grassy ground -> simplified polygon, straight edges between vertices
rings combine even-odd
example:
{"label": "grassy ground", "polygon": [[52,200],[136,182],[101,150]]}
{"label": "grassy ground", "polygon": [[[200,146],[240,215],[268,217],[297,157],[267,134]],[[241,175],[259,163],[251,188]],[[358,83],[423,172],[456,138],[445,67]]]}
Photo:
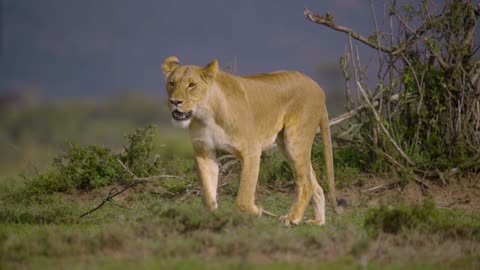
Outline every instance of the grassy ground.
{"label": "grassy ground", "polygon": [[[207,269],[333,269],[478,269],[480,265],[480,213],[455,209],[440,209],[428,204],[412,205],[401,204],[395,207],[373,207],[351,206],[341,217],[327,211],[327,225],[321,227],[305,225],[285,228],[275,218],[267,217],[256,218],[239,213],[235,207],[228,186],[236,186],[233,182],[222,189],[220,199],[220,209],[212,213],[205,211],[198,196],[193,194],[185,194],[171,197],[150,185],[139,186],[89,216],[79,218],[80,214],[95,206],[105,197],[111,187],[89,192],[27,195],[21,186],[4,184],[1,194],[0,219],[0,267],[6,269],[48,269],[55,268],[122,269],[126,268],[155,269],[188,269],[192,268]],[[287,211],[293,195],[261,188],[259,194],[259,204],[278,215]]]}

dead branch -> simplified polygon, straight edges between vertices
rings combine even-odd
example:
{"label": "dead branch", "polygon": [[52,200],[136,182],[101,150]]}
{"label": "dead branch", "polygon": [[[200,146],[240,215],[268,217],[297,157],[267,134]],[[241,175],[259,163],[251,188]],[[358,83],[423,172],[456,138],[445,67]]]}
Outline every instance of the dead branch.
{"label": "dead branch", "polygon": [[405,28],[409,30],[415,36],[423,41],[425,45],[429,50],[438,62],[439,64],[443,69],[448,70],[450,67],[441,56],[432,46],[428,40],[428,39],[418,34],[418,32],[410,27],[404,19],[395,13],[394,16],[398,19],[401,24],[405,26]]}
{"label": "dead branch", "polygon": [[[332,126],[336,125],[355,116],[363,111],[368,108],[368,105],[362,105],[358,107],[340,115],[333,118],[329,120],[329,125]],[[390,102],[394,102],[399,100],[399,96],[398,94],[394,94],[387,100]],[[376,107],[381,103],[378,101],[374,101],[373,104],[374,107]]]}
{"label": "dead branch", "polygon": [[382,122],[382,121],[379,115],[374,106],[369,99],[368,95],[362,85],[357,81],[356,83],[361,93],[375,117],[376,120],[384,133],[390,141],[395,148],[405,160],[409,165],[414,165],[414,163],[405,153],[400,147],[390,134]]}
{"label": "dead branch", "polygon": [[274,217],[278,217],[278,216],[266,210],[262,209],[262,214],[264,214],[268,216]]}
{"label": "dead branch", "polygon": [[237,158],[233,155],[229,154],[225,155],[224,155],[218,158],[217,157],[217,161],[219,161],[219,162],[223,160],[228,159]]}
{"label": "dead branch", "polygon": [[309,10],[305,8],[304,11],[304,15],[312,22],[319,24],[324,25],[334,30],[345,33],[349,35],[355,39],[373,48],[392,55],[398,54],[402,50],[397,50],[395,51],[390,48],[372,42],[366,37],[356,32],[349,28],[344,26],[336,25],[333,20],[333,14],[328,13],[324,16],[322,16]]}
{"label": "dead branch", "polygon": [[400,184],[402,182],[400,181],[396,181],[396,182],[385,184],[380,185],[369,188],[365,190],[361,191],[361,193],[367,193],[384,189],[391,189]]}
{"label": "dead branch", "polygon": [[92,209],[80,215],[80,218],[84,217],[96,211],[105,205],[105,203],[109,202],[115,197],[121,194],[127,190],[141,183],[143,183],[147,181],[143,181],[137,180],[126,186],[119,191],[115,188],[113,188],[109,191],[108,195],[99,205]]}
{"label": "dead branch", "polygon": [[171,175],[160,175],[145,177],[138,177],[129,170],[128,167],[119,160],[118,161],[127,172],[132,176],[133,182],[127,185],[120,190],[116,188],[112,188],[109,192],[107,197],[98,205],[94,208],[80,215],[80,218],[84,217],[98,210],[104,206],[108,202],[112,202],[113,198],[123,193],[129,189],[139,184],[151,182],[152,180],[164,178],[170,178],[179,179],[191,183],[187,179],[179,176]]}

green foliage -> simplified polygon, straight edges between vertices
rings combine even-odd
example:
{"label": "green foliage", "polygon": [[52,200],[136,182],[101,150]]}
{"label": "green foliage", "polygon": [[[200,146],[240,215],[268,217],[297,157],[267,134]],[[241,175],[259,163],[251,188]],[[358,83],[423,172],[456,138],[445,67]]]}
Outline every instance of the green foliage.
{"label": "green foliage", "polygon": [[16,207],[11,204],[5,205],[0,207],[0,221],[5,223],[26,224],[73,224],[78,222],[78,208],[74,205],[58,202],[52,202],[42,205],[38,205],[27,207]]}
{"label": "green foliage", "polygon": [[[474,37],[478,29],[474,6],[471,2],[446,0],[438,9],[427,0],[416,2],[402,3],[399,8],[393,4],[390,10],[391,22],[397,30],[389,34],[397,35],[397,41],[389,46],[399,50],[396,55],[388,53],[381,57],[378,74],[384,74],[383,79],[379,75],[377,84],[370,96],[379,117],[375,116],[370,109],[356,116],[360,128],[351,133],[356,142],[355,146],[363,155],[363,159],[367,165],[359,168],[375,172],[404,171],[399,173],[406,175],[414,173],[433,178],[441,178],[443,174],[448,175],[454,167],[456,173],[460,174],[478,171],[480,142],[478,126],[480,115],[473,112],[480,100],[476,88],[472,83],[475,76],[474,49],[479,43]],[[356,106],[365,105],[360,99],[350,98],[349,102]],[[369,84],[367,78],[360,76],[359,83],[366,88]],[[350,68],[357,74],[363,69],[354,65]],[[349,73],[346,62],[341,60],[345,73]],[[375,41],[373,34],[368,40]],[[388,42],[381,44],[387,46]]]}
{"label": "green foliage", "polygon": [[292,171],[288,162],[280,152],[276,150],[273,150],[266,152],[262,155],[261,164],[261,168],[259,174],[259,181],[265,183],[275,186],[275,185],[279,185],[293,181],[293,175]]}
{"label": "green foliage", "polygon": [[377,234],[381,232],[396,234],[400,233],[405,230],[419,230],[425,232],[436,233],[440,233],[446,236],[457,237],[472,237],[480,240],[480,219],[478,219],[478,214],[473,216],[465,215],[465,213],[460,212],[449,209],[436,209],[433,203],[427,201],[422,204],[416,205],[401,205],[393,207],[382,206],[382,207],[369,210],[365,219],[365,227],[370,230],[373,234]]}
{"label": "green foliage", "polygon": [[[160,159],[155,150],[154,141],[155,127],[151,125],[143,129],[138,129],[132,134],[127,136],[128,142],[122,153],[116,154],[109,149],[103,146],[95,145],[81,146],[74,143],[70,143],[67,150],[61,153],[53,159],[52,168],[46,172],[38,174],[28,180],[28,188],[30,192],[39,193],[66,192],[74,189],[83,190],[90,190],[113,184],[124,184],[130,182],[132,178],[131,171],[135,176],[142,177],[151,176],[159,171],[160,163]],[[121,162],[128,168],[123,168]]]}
{"label": "green foliage", "polygon": [[27,178],[27,184],[29,188],[30,193],[36,194],[37,193],[67,192],[72,188],[70,183],[67,181],[63,181],[58,171],[54,169],[51,169],[43,173],[36,175],[30,179]]}
{"label": "green foliage", "polygon": [[[335,168],[334,172],[335,174],[335,183],[338,188],[348,187],[355,178],[363,171],[365,171],[368,165],[364,163],[365,157],[365,151],[361,149],[362,145],[355,145],[352,144],[341,147],[335,148],[333,152],[333,157]],[[312,163],[316,173],[324,183],[321,186],[326,190],[328,190],[328,186],[325,175],[325,165],[323,147],[323,143],[321,142],[321,138],[317,138],[312,149]]]}
{"label": "green foliage", "polygon": [[108,185],[125,179],[127,175],[117,159],[117,156],[111,152],[108,148],[96,145],[91,145],[83,147],[76,144],[71,144],[70,149],[66,152],[61,154],[54,159],[53,166],[58,172],[58,181],[65,181],[70,187],[82,190],[89,190]]}
{"label": "green foliage", "polygon": [[[344,261],[344,269],[358,268],[359,259],[377,250],[383,251],[376,259],[379,267],[368,266],[373,269],[387,269],[392,262],[404,263],[411,259],[410,250],[417,247],[420,254],[429,254],[431,248],[438,243],[437,235],[453,236],[441,240],[466,249],[471,248],[477,238],[468,229],[478,225],[478,214],[467,214],[458,210],[442,213],[441,219],[435,217],[430,220],[445,220],[434,230],[428,227],[439,222],[418,221],[419,225],[400,230],[395,234],[382,235],[381,239],[367,233],[363,224],[369,218],[366,209],[351,209],[340,216],[327,212],[328,223],[323,227],[304,225],[288,228],[283,227],[277,220],[266,217],[259,218],[243,214],[237,210],[233,198],[220,200],[221,208],[213,212],[206,211],[201,204],[201,199],[196,196],[187,196],[182,203],[153,196],[143,197],[128,204],[136,206],[134,210],[109,206],[87,218],[78,219],[78,214],[93,203],[80,200],[75,196],[61,194],[49,195],[42,194],[46,198],[42,204],[26,204],[11,200],[0,203],[0,263],[7,263],[12,268],[40,268],[41,262],[68,267],[86,267],[86,262],[93,263],[88,268],[104,268],[102,262],[117,261],[119,257],[128,258],[128,263],[152,260],[153,269],[161,262],[172,260],[186,264],[192,259],[199,258],[205,262],[216,261],[221,269],[226,263],[243,261],[252,267],[272,261],[279,263],[288,262],[298,265],[311,264],[311,269],[318,269],[338,260]],[[281,194],[272,194],[270,201],[263,201],[265,207],[270,210],[282,205],[277,211],[287,211],[291,199]],[[468,259],[477,262],[469,257],[470,253],[462,255],[466,262],[450,259],[451,254],[442,259],[440,263],[450,266],[453,260],[463,270]],[[423,220],[437,211],[426,207],[416,211],[414,219]],[[419,255],[420,263],[438,262],[439,258]],[[396,269],[402,269],[406,264],[400,264]],[[118,268],[124,268],[126,264],[118,264]],[[404,210],[411,215],[414,210]],[[417,224],[405,218],[409,224]],[[455,222],[460,225],[451,226]],[[336,269],[334,262],[331,267]]]}
{"label": "green foliage", "polygon": [[124,149],[124,153],[121,154],[119,158],[136,176],[141,177],[150,176],[158,172],[158,170],[160,163],[160,156],[154,152],[154,134],[156,131],[153,125],[150,125],[143,129],[137,129],[134,133],[127,136],[128,140],[128,145]]}
{"label": "green foliage", "polygon": [[[232,228],[242,226],[250,226],[254,224],[255,218],[249,215],[245,215],[236,210],[232,204],[230,207],[223,207],[214,212],[206,211],[202,205],[195,201],[191,201],[172,207],[166,207],[162,204],[153,204],[149,209],[153,219],[160,224],[169,226],[173,229],[180,233],[190,233],[193,231],[206,230],[216,232],[228,230],[228,228]],[[203,213],[200,215],[197,213]]]}

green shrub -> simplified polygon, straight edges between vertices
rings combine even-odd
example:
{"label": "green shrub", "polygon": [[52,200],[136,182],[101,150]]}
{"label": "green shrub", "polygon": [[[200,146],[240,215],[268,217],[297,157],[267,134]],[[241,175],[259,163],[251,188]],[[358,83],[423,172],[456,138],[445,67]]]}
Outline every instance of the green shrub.
{"label": "green shrub", "polygon": [[53,166],[58,173],[58,180],[67,182],[70,187],[82,190],[89,190],[108,185],[119,181],[128,177],[124,169],[118,161],[117,156],[108,149],[102,146],[95,145],[91,145],[83,147],[72,143],[70,149],[66,152],[61,154],[54,159]]}
{"label": "green shrub", "polygon": [[136,130],[134,134],[127,135],[128,141],[128,145],[124,147],[124,151],[118,158],[138,177],[145,177],[159,172],[158,171],[160,160],[159,155],[154,152],[154,140],[155,128],[152,124],[145,128]]}
{"label": "green shrub", "polygon": [[58,171],[53,169],[52,169],[44,173],[35,176],[31,179],[27,179],[27,184],[32,194],[33,193],[43,193],[64,192],[68,191],[72,188],[71,183],[66,181],[62,181]]}
{"label": "green shrub", "polygon": [[424,232],[439,233],[446,236],[472,238],[480,238],[480,219],[479,214],[467,215],[461,211],[450,209],[440,209],[435,207],[433,203],[427,201],[422,204],[414,205],[401,205],[393,207],[384,206],[369,210],[366,216],[364,225],[374,235],[380,232],[395,234],[402,232],[404,230],[419,230]]}
{"label": "green shrub", "polygon": [[[103,146],[95,145],[81,146],[75,143],[69,143],[68,149],[54,158],[51,169],[44,173],[38,174],[27,180],[29,191],[35,193],[67,192],[73,189],[84,190],[89,190],[113,184],[123,184],[128,183],[133,179],[132,172],[135,176],[142,177],[150,176],[159,172],[160,162],[160,158],[155,150],[154,143],[155,127],[151,125],[143,129],[138,129],[132,134],[127,136],[128,144],[124,147],[124,151],[118,154]],[[126,165],[126,169],[122,164]]]}
{"label": "green shrub", "polygon": [[263,154],[262,157],[261,166],[259,174],[259,181],[265,183],[265,182],[271,184],[271,185],[282,184],[293,181],[293,174],[289,164],[280,152],[275,150],[276,151],[269,151]]}
{"label": "green shrub", "polygon": [[8,204],[8,206],[0,207],[0,223],[34,224],[73,224],[78,222],[78,205],[61,203],[59,201],[42,205],[31,205],[27,207],[24,206],[20,207],[12,207],[12,204]]}

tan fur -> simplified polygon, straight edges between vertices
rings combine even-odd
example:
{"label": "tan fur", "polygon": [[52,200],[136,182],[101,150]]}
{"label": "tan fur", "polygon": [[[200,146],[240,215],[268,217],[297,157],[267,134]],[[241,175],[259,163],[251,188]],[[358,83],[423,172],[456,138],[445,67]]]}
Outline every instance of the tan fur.
{"label": "tan fur", "polygon": [[180,65],[177,57],[171,56],[166,59],[162,66],[167,82],[167,92],[170,100],[182,100],[182,104],[177,106],[169,103],[170,111],[193,112],[193,117],[187,121],[181,121],[180,125],[189,128],[199,175],[202,185],[202,195],[204,203],[210,209],[217,208],[216,193],[218,177],[218,167],[215,155],[215,149],[222,149],[231,152],[242,161],[242,169],[237,201],[238,207],[243,211],[256,215],[262,215],[262,208],[255,204],[255,192],[259,170],[261,152],[275,142],[287,158],[294,174],[297,194],[296,199],[287,214],[280,219],[286,224],[299,224],[310,201],[313,209],[313,219],[308,223],[325,224],[325,200],[323,191],[317,180],[311,164],[311,149],[316,131],[320,127],[324,145],[327,174],[331,201],[335,211],[339,210],[336,203],[331,142],[324,92],[312,79],[298,72],[292,71],[284,71],[240,77],[219,70],[217,60],[204,67]]}

